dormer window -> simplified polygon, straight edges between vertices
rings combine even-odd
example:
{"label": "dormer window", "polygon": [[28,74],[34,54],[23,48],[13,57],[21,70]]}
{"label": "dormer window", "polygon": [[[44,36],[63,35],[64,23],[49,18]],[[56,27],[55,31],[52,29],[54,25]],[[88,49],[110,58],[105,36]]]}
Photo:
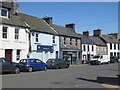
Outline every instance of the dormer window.
{"label": "dormer window", "polygon": [[1,17],[5,17],[8,18],[8,10],[4,8],[2,8],[1,7],[0,12]]}

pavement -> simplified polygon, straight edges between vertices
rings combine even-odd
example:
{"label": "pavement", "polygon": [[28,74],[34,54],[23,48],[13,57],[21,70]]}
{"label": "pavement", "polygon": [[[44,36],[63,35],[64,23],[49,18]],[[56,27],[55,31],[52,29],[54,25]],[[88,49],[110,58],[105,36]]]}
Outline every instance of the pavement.
{"label": "pavement", "polygon": [[120,86],[118,84],[119,81],[118,80],[117,73],[118,75],[118,63],[111,63],[113,64],[96,65],[89,65],[85,64],[81,65],[72,65],[67,69],[52,69],[45,71],[36,71],[31,73],[27,72],[21,72],[21,74],[6,74],[2,75],[2,87],[5,88],[120,88]]}

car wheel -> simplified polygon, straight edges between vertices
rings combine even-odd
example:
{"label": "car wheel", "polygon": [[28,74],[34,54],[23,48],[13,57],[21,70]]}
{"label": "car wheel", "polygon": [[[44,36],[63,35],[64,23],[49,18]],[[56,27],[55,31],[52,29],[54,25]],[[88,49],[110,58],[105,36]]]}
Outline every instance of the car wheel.
{"label": "car wheel", "polygon": [[21,73],[20,72],[20,68],[19,67],[15,67],[14,73],[17,74]]}
{"label": "car wheel", "polygon": [[33,70],[32,66],[31,68],[30,66],[28,69],[29,72],[32,72]]}
{"label": "car wheel", "polygon": [[46,66],[42,69],[45,71],[47,71],[47,67]]}
{"label": "car wheel", "polygon": [[98,64],[99,65],[103,64],[99,61]]}

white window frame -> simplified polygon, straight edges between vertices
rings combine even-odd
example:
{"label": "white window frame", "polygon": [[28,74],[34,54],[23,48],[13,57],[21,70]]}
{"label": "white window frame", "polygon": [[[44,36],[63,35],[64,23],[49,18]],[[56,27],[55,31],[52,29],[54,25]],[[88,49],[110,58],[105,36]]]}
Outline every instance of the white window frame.
{"label": "white window frame", "polygon": [[[0,17],[7,18],[8,18],[8,9],[2,8],[0,8],[0,13]],[[3,13],[1,11],[2,9],[7,10],[7,16],[2,16],[1,14]]]}

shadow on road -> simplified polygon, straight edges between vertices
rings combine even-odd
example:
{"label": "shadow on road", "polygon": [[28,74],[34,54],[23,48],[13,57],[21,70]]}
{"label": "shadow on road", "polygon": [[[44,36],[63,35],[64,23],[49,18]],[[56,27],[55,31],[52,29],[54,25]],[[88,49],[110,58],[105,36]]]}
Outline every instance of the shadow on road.
{"label": "shadow on road", "polygon": [[86,81],[96,83],[104,84],[113,85],[120,86],[120,79],[119,79],[116,77],[97,77],[97,79],[95,80],[83,78],[77,78],[77,79]]}

